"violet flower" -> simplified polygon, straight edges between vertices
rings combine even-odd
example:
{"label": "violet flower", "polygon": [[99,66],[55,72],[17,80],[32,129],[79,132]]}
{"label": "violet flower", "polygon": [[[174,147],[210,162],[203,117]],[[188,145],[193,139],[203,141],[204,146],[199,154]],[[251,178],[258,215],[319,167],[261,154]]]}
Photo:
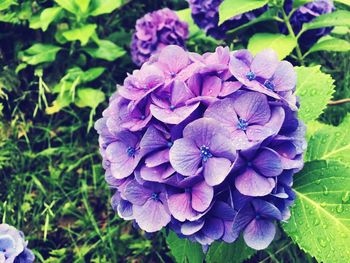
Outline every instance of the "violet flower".
{"label": "violet flower", "polygon": [[189,34],[187,22],[180,21],[176,13],[168,8],[164,8],[147,14],[143,17],[137,20],[136,25],[136,30],[132,37],[131,50],[132,58],[135,64],[139,66],[148,61],[151,55],[159,53],[166,45],[178,45],[185,48],[185,42]]}

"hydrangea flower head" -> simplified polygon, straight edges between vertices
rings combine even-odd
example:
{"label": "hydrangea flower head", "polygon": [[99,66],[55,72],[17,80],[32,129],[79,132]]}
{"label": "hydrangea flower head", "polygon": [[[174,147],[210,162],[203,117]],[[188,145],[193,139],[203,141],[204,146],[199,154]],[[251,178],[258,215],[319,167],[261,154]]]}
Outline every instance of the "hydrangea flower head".
{"label": "hydrangea flower head", "polygon": [[5,224],[0,224],[0,262],[9,263],[33,263],[35,258],[33,253],[27,248],[27,242],[25,241],[23,233],[18,230],[12,226]]}
{"label": "hydrangea flower head", "polygon": [[238,27],[254,19],[259,16],[267,10],[268,6],[266,5],[258,9],[235,16],[225,21],[219,26],[219,7],[223,0],[187,0],[189,3],[192,12],[192,16],[196,24],[202,29],[209,35],[217,39],[221,39],[225,38],[225,33],[230,30],[234,28]]}
{"label": "hydrangea flower head", "polygon": [[131,48],[132,59],[135,64],[139,66],[149,59],[152,55],[157,53],[167,45],[178,45],[185,48],[185,42],[189,34],[188,25],[185,21],[180,21],[176,13],[168,8],[164,8],[147,14],[143,17],[137,20],[135,32],[132,37]]}
{"label": "hydrangea flower head", "polygon": [[289,219],[289,207],[296,197],[292,189],[293,175],[303,167],[303,153],[306,149],[304,124],[297,118],[298,103],[295,94],[296,74],[291,64],[285,61],[278,61],[277,55],[271,50],[265,50],[254,57],[246,50],[230,52],[228,48],[218,47],[215,52],[202,55],[188,52],[178,46],[170,45],[162,50],[148,62],[128,76],[124,83],[111,98],[108,108],[103,112],[103,116],[96,124],[106,180],[114,192],[111,205],[122,219],[133,220],[143,230],[150,233],[158,231],[165,227],[174,231],[180,236],[207,246],[215,241],[234,242],[241,233],[247,245],[255,249],[265,249],[275,237],[275,222]]}
{"label": "hydrangea flower head", "polygon": [[[332,0],[314,0],[298,8],[291,16],[290,20],[294,33],[297,34],[301,31],[303,24],[310,22],[320,15],[330,13],[334,11],[334,5]],[[310,30],[302,34],[299,40],[299,44],[304,48],[310,48],[318,39],[327,34],[330,33],[331,29],[330,27]],[[294,0],[286,0],[284,3],[284,10],[288,15],[292,11],[293,5]],[[289,33],[286,27],[282,25],[281,30],[284,33]]]}

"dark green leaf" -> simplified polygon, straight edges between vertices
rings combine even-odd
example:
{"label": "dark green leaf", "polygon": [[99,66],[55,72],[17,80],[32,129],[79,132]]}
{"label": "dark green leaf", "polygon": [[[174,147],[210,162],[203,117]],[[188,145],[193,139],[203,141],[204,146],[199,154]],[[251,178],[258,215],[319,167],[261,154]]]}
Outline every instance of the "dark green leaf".
{"label": "dark green leaf", "polygon": [[314,256],[320,262],[330,263],[339,262],[346,262],[350,255],[350,201],[350,169],[344,165],[336,161],[313,161],[305,164],[304,170],[295,176],[294,185],[294,189],[297,195],[295,205],[292,209],[292,216],[287,224],[283,226],[288,235],[298,244],[300,248]]}
{"label": "dark green leaf", "polygon": [[203,253],[201,245],[192,242],[187,239],[182,239],[177,236],[174,232],[170,232],[166,239],[169,247],[173,256],[175,257],[177,263],[202,263],[204,258],[204,253]]}
{"label": "dark green leaf", "polygon": [[228,263],[240,263],[250,258],[250,257],[256,253],[256,251],[248,247],[245,243],[242,237],[240,239],[231,244],[230,244],[223,242],[216,242],[212,244],[208,252],[206,259],[208,263],[219,263],[223,262]]}

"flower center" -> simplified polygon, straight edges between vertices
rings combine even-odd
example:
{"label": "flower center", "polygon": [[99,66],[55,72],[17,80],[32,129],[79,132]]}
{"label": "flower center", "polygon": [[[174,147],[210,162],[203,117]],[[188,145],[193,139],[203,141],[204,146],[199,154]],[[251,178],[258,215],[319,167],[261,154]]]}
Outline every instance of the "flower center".
{"label": "flower center", "polygon": [[273,83],[269,80],[267,80],[264,82],[264,86],[268,89],[273,91],[275,87]]}
{"label": "flower center", "polygon": [[167,143],[167,147],[170,148],[172,147],[173,143],[172,141],[168,141]]}
{"label": "flower center", "polygon": [[241,118],[239,118],[237,126],[238,128],[244,131],[246,131],[247,127],[248,127],[248,122],[245,120]]}
{"label": "flower center", "polygon": [[170,105],[170,109],[172,112],[175,108],[175,106],[174,105]]}
{"label": "flower center", "polygon": [[258,213],[255,217],[256,219],[260,219],[261,217]]}
{"label": "flower center", "polygon": [[213,157],[212,153],[209,151],[209,147],[208,147],[204,145],[203,144],[200,148],[200,155],[203,161],[206,162],[209,158]]}
{"label": "flower center", "polygon": [[256,77],[256,75],[251,71],[249,71],[246,75],[246,76],[250,82],[251,81],[254,80]]}
{"label": "flower center", "polygon": [[176,75],[176,73],[174,72],[170,72],[170,75],[173,79]]}
{"label": "flower center", "polygon": [[130,146],[131,147],[128,147],[126,151],[129,157],[134,157],[136,152],[135,148]]}
{"label": "flower center", "polygon": [[140,116],[141,121],[142,120],[145,120],[146,116],[144,115]]}
{"label": "flower center", "polygon": [[159,201],[159,194],[154,192],[153,194],[152,192],[151,198],[152,200]]}

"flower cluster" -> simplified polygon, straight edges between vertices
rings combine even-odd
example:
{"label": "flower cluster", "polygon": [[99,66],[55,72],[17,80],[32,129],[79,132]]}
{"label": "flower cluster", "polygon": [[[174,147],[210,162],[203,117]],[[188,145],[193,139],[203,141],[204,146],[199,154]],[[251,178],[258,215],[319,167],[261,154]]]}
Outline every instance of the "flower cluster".
{"label": "flower cluster", "polygon": [[[315,0],[300,7],[291,15],[290,21],[293,30],[295,34],[298,34],[301,30],[304,23],[310,22],[320,15],[330,13],[334,10],[334,5],[332,0]],[[331,31],[331,27],[310,30],[302,34],[299,40],[299,43],[303,49],[307,49],[311,47],[318,39],[327,34]],[[285,12],[289,15],[293,8],[293,4],[294,0],[286,0],[284,4],[284,8]],[[288,33],[286,26],[281,26],[281,31],[284,33]]]}
{"label": "flower cluster", "polygon": [[234,28],[238,27],[254,19],[259,16],[267,10],[268,6],[266,5],[261,8],[235,16],[225,21],[219,26],[219,7],[223,0],[188,0],[191,9],[193,20],[194,18],[195,23],[209,35],[217,39],[221,39],[225,38],[225,33],[230,30]]}
{"label": "flower cluster", "polygon": [[137,65],[140,66],[150,58],[154,54],[158,53],[163,48],[168,45],[178,45],[185,48],[185,42],[189,34],[188,25],[186,22],[180,21],[176,13],[168,8],[166,8],[147,14],[136,21],[136,30],[132,37],[131,48],[132,61]]}
{"label": "flower cluster", "polygon": [[0,224],[0,262],[7,263],[33,263],[35,258],[33,253],[27,247],[27,242],[25,241],[23,233],[19,231],[15,228],[6,224]]}
{"label": "flower cluster", "polygon": [[172,45],[163,49],[157,56],[127,77],[123,84],[111,98],[109,106],[103,113],[103,117],[96,122],[95,128],[99,134],[100,150],[108,184],[115,190],[112,200],[112,206],[122,218],[135,221],[140,228],[151,233],[167,227],[179,235],[206,246],[215,241],[234,242],[242,232],[247,245],[256,249],[265,249],[275,236],[275,222],[289,219],[289,208],[295,197],[292,190],[293,174],[303,167],[303,153],[306,147],[304,125],[297,117],[298,102],[295,95],[296,75],[292,65],[286,61],[279,61],[276,53],[270,49],[265,50],[253,57],[247,50],[230,52],[228,48],[218,47],[215,52],[202,55],[188,52],[177,46]]}

